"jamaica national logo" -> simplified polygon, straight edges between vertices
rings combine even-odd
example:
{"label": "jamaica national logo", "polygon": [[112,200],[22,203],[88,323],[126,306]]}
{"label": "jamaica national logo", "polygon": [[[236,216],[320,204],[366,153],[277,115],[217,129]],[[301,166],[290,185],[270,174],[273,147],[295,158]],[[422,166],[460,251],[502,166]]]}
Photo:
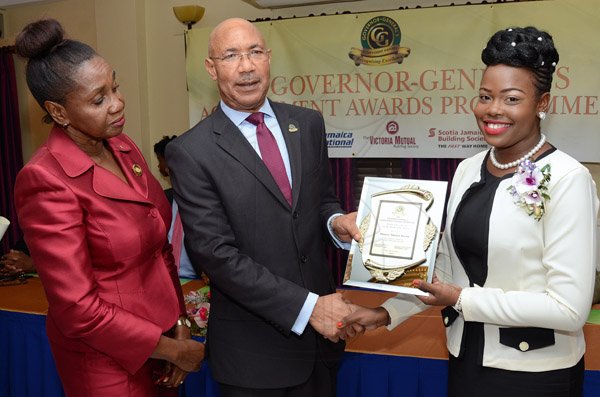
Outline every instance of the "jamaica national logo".
{"label": "jamaica national logo", "polygon": [[370,66],[378,66],[396,63],[400,64],[410,53],[410,49],[406,47],[400,47],[401,33],[398,24],[392,19],[386,16],[378,16],[369,20],[362,29],[361,36],[361,41],[362,49],[352,48],[348,55],[354,62],[356,66],[363,64]]}

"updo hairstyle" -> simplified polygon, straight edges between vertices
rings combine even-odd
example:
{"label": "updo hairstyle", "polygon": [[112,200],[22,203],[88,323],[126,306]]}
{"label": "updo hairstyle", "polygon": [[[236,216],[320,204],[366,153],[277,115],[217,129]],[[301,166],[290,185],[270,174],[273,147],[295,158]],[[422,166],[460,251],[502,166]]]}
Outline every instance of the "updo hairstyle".
{"label": "updo hairstyle", "polygon": [[525,68],[533,72],[535,79],[534,83],[538,95],[551,91],[552,76],[559,60],[559,56],[552,39],[551,35],[534,27],[527,27],[523,28],[511,28],[496,32],[489,40],[481,55],[481,59],[486,66],[503,65]]}
{"label": "updo hairstyle", "polygon": [[[29,89],[36,100],[44,110],[44,101],[52,101],[64,105],[67,94],[74,90],[77,83],[73,78],[81,64],[98,55],[93,48],[81,42],[64,38],[65,33],[60,23],[54,19],[44,19],[29,24],[20,32],[15,41],[16,53],[22,57],[27,59],[26,78]],[[48,123],[52,122],[51,116],[47,113],[43,120]]]}

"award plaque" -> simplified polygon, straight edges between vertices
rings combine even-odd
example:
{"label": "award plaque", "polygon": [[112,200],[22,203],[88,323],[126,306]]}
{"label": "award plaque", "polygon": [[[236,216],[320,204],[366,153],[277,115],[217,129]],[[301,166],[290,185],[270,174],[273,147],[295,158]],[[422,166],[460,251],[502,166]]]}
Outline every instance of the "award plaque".
{"label": "award plaque", "polygon": [[419,295],[427,294],[411,286],[416,277],[431,283],[445,201],[447,182],[385,178],[366,177],[364,183],[357,215],[357,222],[362,235],[360,243],[353,240],[344,278],[344,285]]}
{"label": "award plaque", "polygon": [[1,241],[4,234],[8,228],[10,224],[10,221],[4,217],[0,216],[0,239]]}

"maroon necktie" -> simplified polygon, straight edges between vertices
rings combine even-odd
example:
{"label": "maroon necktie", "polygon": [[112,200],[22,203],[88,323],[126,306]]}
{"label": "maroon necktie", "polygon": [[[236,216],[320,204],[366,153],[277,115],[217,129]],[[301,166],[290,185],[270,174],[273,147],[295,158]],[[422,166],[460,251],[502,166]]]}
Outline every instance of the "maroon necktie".
{"label": "maroon necktie", "polygon": [[264,122],[264,114],[261,112],[251,114],[246,120],[256,126],[256,133],[261,156],[263,161],[271,173],[274,179],[291,207],[292,201],[292,193],[290,184],[286,172],[283,160],[276,141],[273,135]]}

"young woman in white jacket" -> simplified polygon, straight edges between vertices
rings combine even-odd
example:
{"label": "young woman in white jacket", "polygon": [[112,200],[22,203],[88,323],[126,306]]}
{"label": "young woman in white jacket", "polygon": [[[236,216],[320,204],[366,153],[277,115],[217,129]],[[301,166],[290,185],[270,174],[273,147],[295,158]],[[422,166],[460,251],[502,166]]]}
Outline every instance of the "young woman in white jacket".
{"label": "young woman in white jacket", "polygon": [[430,293],[428,297],[396,296],[375,309],[362,308],[345,318],[346,336],[384,325],[391,329],[413,314],[425,308],[424,304],[446,306],[442,313],[447,332],[447,345],[449,352],[449,396],[573,397],[583,395],[585,341],[582,329],[589,313],[594,287],[598,201],[595,185],[587,169],[574,159],[548,142],[541,129],[549,108],[552,77],[559,59],[551,35],[532,27],[501,30],[492,36],[481,56],[486,66],[479,89],[479,100],[473,112],[479,127],[491,149],[464,160],[456,170],[447,207],[447,221],[436,263],[436,276],[433,283],[416,282],[415,286]]}

